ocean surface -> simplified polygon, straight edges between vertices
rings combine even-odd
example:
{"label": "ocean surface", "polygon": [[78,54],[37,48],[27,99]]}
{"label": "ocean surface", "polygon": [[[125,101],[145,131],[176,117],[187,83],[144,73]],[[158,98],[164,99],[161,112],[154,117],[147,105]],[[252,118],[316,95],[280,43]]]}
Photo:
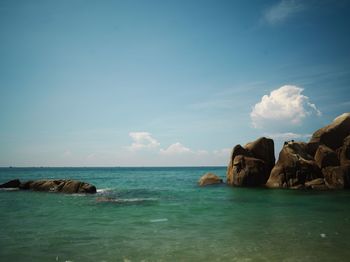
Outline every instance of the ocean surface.
{"label": "ocean surface", "polygon": [[209,261],[350,261],[350,191],[335,191],[323,192],[242,188],[233,188],[223,185],[200,188],[196,185],[200,176],[207,172],[213,172],[225,178],[225,167],[194,167],[192,168],[0,168],[0,183],[16,178],[23,180],[46,178],[69,178],[85,181],[96,185],[99,192],[95,195],[69,195],[54,193],[0,190],[0,261]]}

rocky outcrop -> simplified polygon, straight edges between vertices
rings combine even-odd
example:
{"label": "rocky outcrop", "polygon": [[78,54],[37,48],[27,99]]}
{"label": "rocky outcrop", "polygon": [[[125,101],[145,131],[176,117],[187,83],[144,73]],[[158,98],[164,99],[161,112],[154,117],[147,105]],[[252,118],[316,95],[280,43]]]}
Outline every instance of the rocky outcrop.
{"label": "rocky outcrop", "polygon": [[2,184],[0,184],[0,188],[18,188],[20,184],[20,180],[18,179],[14,179]]}
{"label": "rocky outcrop", "polygon": [[335,150],[342,146],[345,137],[350,136],[350,113],[345,113],[335,118],[331,124],[324,127],[316,131],[312,136],[308,144],[309,148],[309,152],[313,155],[315,154],[318,147],[321,144],[325,145],[333,150]]}
{"label": "rocky outcrop", "polygon": [[279,155],[279,158],[276,164],[272,170],[269,178],[266,184],[267,187],[272,188],[289,188],[299,186],[299,185],[304,186],[305,182],[307,182],[315,179],[321,177],[321,172],[314,160],[312,156],[307,153],[307,144],[302,142],[296,142],[293,141],[285,143]]}
{"label": "rocky outcrop", "polygon": [[212,173],[207,173],[201,177],[198,182],[199,186],[203,186],[215,184],[219,184],[223,183],[223,180],[219,177],[216,175]]}
{"label": "rocky outcrop", "polygon": [[227,182],[229,185],[236,186],[251,187],[264,185],[269,177],[270,172],[273,167],[275,162],[274,149],[274,144],[273,140],[268,138],[263,137],[247,144],[243,147],[240,145],[236,145],[233,149],[228,167],[227,168]]}
{"label": "rocky outcrop", "polygon": [[[44,180],[28,181],[21,183],[17,178],[17,180],[13,180],[1,185],[6,185],[12,183],[11,185],[15,185],[14,187],[24,190],[42,191],[49,192],[58,192],[70,194],[77,193],[87,193],[91,194],[96,193],[96,187],[90,184],[83,182],[75,180]],[[12,182],[16,181],[16,183]]]}
{"label": "rocky outcrop", "polygon": [[327,189],[335,189],[350,188],[350,113],[345,113],[334,120],[331,124],[316,131],[308,143],[290,141],[285,143],[279,155],[279,158],[275,166],[272,170],[266,186],[270,188],[291,188]]}

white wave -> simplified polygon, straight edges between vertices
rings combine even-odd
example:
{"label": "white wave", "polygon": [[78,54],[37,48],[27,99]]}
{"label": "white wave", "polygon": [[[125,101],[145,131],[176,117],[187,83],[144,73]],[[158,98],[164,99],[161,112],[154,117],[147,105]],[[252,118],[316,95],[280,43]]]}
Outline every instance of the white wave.
{"label": "white wave", "polygon": [[104,188],[102,189],[98,189],[97,188],[96,193],[101,194],[101,193],[105,193],[112,190],[111,188]]}
{"label": "white wave", "polygon": [[5,191],[17,191],[20,189],[18,188],[0,188],[0,190]]}
{"label": "white wave", "polygon": [[135,198],[123,199],[119,199],[104,197],[100,197],[95,200],[98,202],[106,202],[123,203],[143,202],[150,201],[156,201],[159,199],[153,198]]}
{"label": "white wave", "polygon": [[161,218],[157,219],[151,219],[150,222],[152,223],[165,222],[169,220],[166,218]]}

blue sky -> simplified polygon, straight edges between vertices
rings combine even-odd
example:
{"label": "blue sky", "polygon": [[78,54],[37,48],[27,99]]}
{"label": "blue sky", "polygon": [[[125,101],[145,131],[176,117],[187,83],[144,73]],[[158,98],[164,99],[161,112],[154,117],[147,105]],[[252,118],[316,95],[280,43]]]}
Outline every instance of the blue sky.
{"label": "blue sky", "polygon": [[264,135],[274,138],[278,154],[282,142],[287,139],[307,140],[313,131],[330,122],[339,114],[350,111],[350,62],[349,1],[303,1],[293,0],[271,1],[30,1],[2,1],[0,7],[0,166],[161,166],[192,165],[227,165],[231,148],[236,144],[243,144]]}

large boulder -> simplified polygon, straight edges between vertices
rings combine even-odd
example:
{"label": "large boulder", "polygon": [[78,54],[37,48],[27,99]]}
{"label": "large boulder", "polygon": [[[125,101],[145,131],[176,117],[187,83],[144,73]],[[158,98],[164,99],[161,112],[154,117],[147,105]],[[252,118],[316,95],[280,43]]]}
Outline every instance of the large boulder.
{"label": "large boulder", "polygon": [[339,161],[336,152],[324,145],[320,145],[317,150],[315,154],[315,161],[319,168],[321,169],[325,167],[332,166],[337,166],[339,165]]}
{"label": "large boulder", "polygon": [[70,194],[75,193],[96,193],[96,187],[90,184],[84,182],[73,180],[65,180],[45,180],[27,181],[22,183],[18,180],[13,180],[8,182],[2,185],[8,184],[15,185],[20,189],[25,190],[41,191],[50,192],[58,192]]}
{"label": "large boulder", "polygon": [[244,148],[255,158],[260,159],[264,161],[268,172],[270,172],[274,166],[275,164],[274,142],[272,139],[261,137],[255,141],[247,143]]}
{"label": "large boulder", "polygon": [[227,183],[234,186],[251,187],[259,186],[265,184],[268,177],[268,174],[266,164],[263,160],[251,157],[247,157],[242,155],[237,155],[234,159],[232,172],[227,176]]}
{"label": "large boulder", "polygon": [[2,184],[0,184],[0,188],[19,188],[20,184],[20,180],[18,179],[14,179]]}
{"label": "large boulder", "polygon": [[328,188],[333,189],[340,189],[349,188],[350,186],[350,172],[349,167],[345,166],[338,166],[336,167],[327,167],[322,170],[324,177],[325,182]]}
{"label": "large boulder", "polygon": [[324,127],[316,131],[312,136],[308,145],[309,154],[314,155],[319,145],[323,144],[334,150],[335,150],[342,146],[344,138],[350,135],[350,113],[345,113],[335,118],[331,124]]}
{"label": "large boulder", "polygon": [[203,186],[215,184],[219,184],[223,183],[223,180],[219,177],[216,175],[212,173],[207,173],[201,177],[198,182],[199,186]]}
{"label": "large boulder", "polygon": [[243,147],[240,145],[236,145],[233,150],[231,156],[227,170],[227,184],[234,186],[260,186],[265,184],[269,176],[269,174],[274,165],[275,161],[274,150],[274,144],[273,140],[268,138],[263,137],[252,142],[248,143]]}
{"label": "large boulder", "polygon": [[315,162],[312,156],[308,154],[307,150],[308,148],[306,143],[300,142],[296,142],[293,141],[285,143],[279,155],[279,158],[276,164],[272,170],[268,180],[266,186],[270,188],[290,188],[295,187],[299,188],[304,186],[304,183],[323,176],[322,175],[319,168]]}

